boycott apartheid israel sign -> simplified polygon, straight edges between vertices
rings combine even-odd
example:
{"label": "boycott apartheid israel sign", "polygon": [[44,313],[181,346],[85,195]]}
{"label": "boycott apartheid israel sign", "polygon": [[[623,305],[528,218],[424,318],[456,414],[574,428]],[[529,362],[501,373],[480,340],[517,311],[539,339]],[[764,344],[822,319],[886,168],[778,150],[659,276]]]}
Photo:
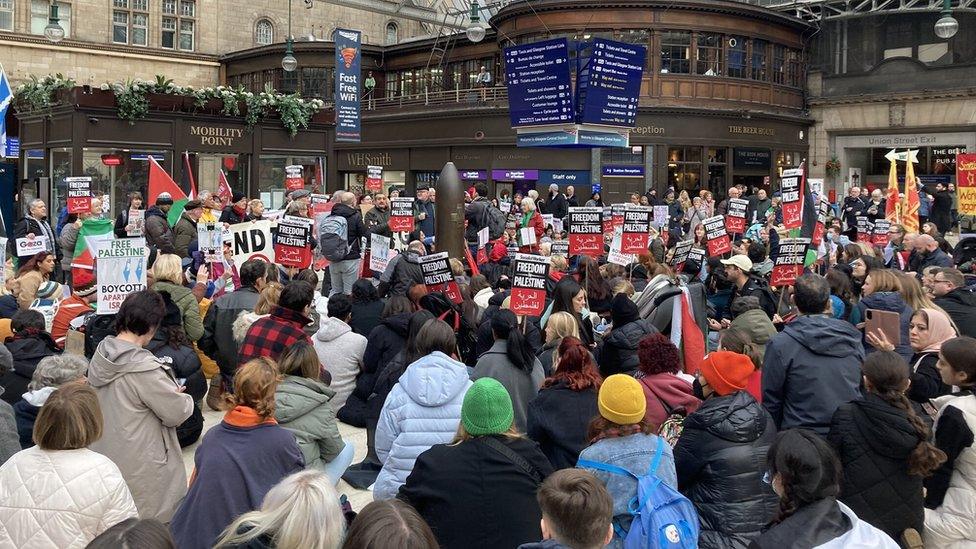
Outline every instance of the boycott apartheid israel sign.
{"label": "boycott apartheid israel sign", "polygon": [[713,257],[727,253],[731,251],[731,243],[730,238],[726,230],[724,217],[720,215],[703,220],[703,224],[706,232],[708,255]]}
{"label": "boycott apartheid israel sign", "polygon": [[806,238],[787,238],[780,240],[777,249],[777,253],[770,279],[770,286],[777,287],[793,285],[798,277],[802,272],[810,239]]}
{"label": "boycott apartheid israel sign", "polygon": [[448,251],[424,256],[420,258],[423,275],[424,283],[429,293],[438,292],[443,292],[453,303],[462,303],[462,298],[456,280],[455,280],[450,267],[448,257]]}
{"label": "boycott apartheid israel sign", "polygon": [[574,255],[587,255],[593,257],[597,257],[603,254],[603,240],[602,209],[598,207],[569,207],[569,254]]}
{"label": "boycott apartheid israel sign", "polygon": [[144,238],[124,238],[105,241],[97,249],[96,265],[97,269],[97,315],[117,313],[122,303],[129,294],[146,289],[147,251]]}
{"label": "boycott apartheid israel sign", "polygon": [[311,264],[312,256],[311,246],[312,226],[312,220],[295,216],[284,216],[277,226],[277,233],[274,248],[275,262],[286,267],[308,268]]}
{"label": "boycott apartheid israel sign", "polygon": [[652,211],[650,207],[630,205],[624,209],[624,218],[620,252],[624,254],[637,254],[648,252],[649,233]]}
{"label": "boycott apartheid israel sign", "polygon": [[515,257],[510,306],[510,310],[517,315],[538,316],[542,314],[544,308],[546,295],[546,282],[550,265],[550,258],[538,255],[517,253]]}
{"label": "boycott apartheid israel sign", "polygon": [[741,234],[745,232],[746,228],[746,220],[748,205],[748,201],[743,199],[735,198],[730,198],[728,201],[727,215],[725,221],[726,230],[730,233],[736,233]]}
{"label": "boycott apartheid israel sign", "polygon": [[413,213],[414,203],[414,197],[398,197],[391,199],[391,204],[390,217],[388,223],[390,231],[395,232],[412,232],[414,229],[414,217]]}

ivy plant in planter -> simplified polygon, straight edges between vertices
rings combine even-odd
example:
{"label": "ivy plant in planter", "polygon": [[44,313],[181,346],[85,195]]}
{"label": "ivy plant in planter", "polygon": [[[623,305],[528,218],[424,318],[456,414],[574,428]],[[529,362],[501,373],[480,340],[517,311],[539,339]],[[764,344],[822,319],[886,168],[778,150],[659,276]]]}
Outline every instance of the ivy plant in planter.
{"label": "ivy plant in planter", "polygon": [[127,80],[126,82],[112,84],[111,87],[116,97],[117,111],[120,118],[129,121],[130,124],[134,124],[136,120],[142,119],[148,114],[149,108],[149,101],[147,95],[150,91],[155,89],[154,83],[139,81],[141,80]]}
{"label": "ivy plant in planter", "polygon": [[48,75],[40,79],[35,75],[31,75],[29,81],[18,86],[14,92],[14,103],[18,105],[18,110],[25,112],[31,112],[50,108],[54,103],[54,99],[59,91],[73,89],[76,84],[73,79],[65,77],[60,73],[53,75]]}

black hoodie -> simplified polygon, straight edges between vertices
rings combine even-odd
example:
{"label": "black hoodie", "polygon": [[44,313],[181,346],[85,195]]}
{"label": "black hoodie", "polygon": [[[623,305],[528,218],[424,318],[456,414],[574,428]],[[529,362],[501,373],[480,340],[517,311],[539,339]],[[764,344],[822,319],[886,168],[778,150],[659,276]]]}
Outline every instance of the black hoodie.
{"label": "black hoodie", "polygon": [[337,215],[346,218],[347,222],[347,233],[349,248],[349,252],[344,258],[344,260],[359,259],[361,256],[361,241],[363,237],[369,238],[369,232],[365,227],[360,210],[351,207],[341,203],[335,205],[332,210],[332,215]]}
{"label": "black hoodie", "polygon": [[873,393],[867,393],[864,400],[843,405],[834,414],[828,440],[837,452],[843,466],[843,480],[840,500],[847,505],[863,520],[882,530],[896,540],[907,527],[922,531],[924,521],[922,477],[908,475],[908,458],[921,440],[909,421],[905,411],[888,403]]}
{"label": "black hoodie", "polygon": [[368,411],[366,403],[374,388],[378,374],[404,349],[408,330],[409,320],[412,314],[408,312],[392,315],[382,320],[369,334],[367,346],[363,358],[363,368],[356,379],[356,386],[346,403],[337,413],[337,417],[345,423],[358,427],[366,427]]}
{"label": "black hoodie", "polygon": [[961,335],[972,337],[976,337],[976,287],[969,286],[964,288],[957,288],[934,300],[935,304],[942,308],[952,319],[958,327]]}

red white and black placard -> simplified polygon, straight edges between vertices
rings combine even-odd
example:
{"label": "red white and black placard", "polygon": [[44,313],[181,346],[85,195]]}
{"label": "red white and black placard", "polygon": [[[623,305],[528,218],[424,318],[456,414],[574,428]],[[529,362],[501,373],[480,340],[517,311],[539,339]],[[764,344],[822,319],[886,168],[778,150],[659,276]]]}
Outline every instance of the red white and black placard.
{"label": "red white and black placard", "polygon": [[802,224],[802,204],[804,171],[802,168],[784,170],[781,180],[781,190],[782,206],[783,224],[786,229],[793,229],[800,228]]}
{"label": "red white and black placard", "polygon": [[818,200],[817,219],[812,237],[812,241],[813,245],[819,247],[823,240],[826,230],[826,224],[830,209],[830,203],[827,197],[821,195]]}
{"label": "red white and black placard", "polygon": [[285,188],[289,191],[299,190],[304,188],[303,166],[299,165],[289,165],[284,167],[285,173]]}
{"label": "red white and black placard", "polygon": [[794,284],[798,276],[802,273],[808,247],[811,239],[805,238],[786,238],[780,240],[777,249],[777,253],[769,284],[774,287],[790,286]]}
{"label": "red white and black placard", "polygon": [[274,248],[276,263],[286,267],[308,268],[311,264],[312,256],[311,244],[312,230],[312,220],[307,218],[292,216],[285,216],[278,222]]}
{"label": "red white and black placard", "polygon": [[551,250],[550,255],[554,256],[559,255],[566,257],[570,256],[569,255],[569,244],[568,240],[556,240],[551,243]]}
{"label": "red white and black placard", "polygon": [[874,222],[872,233],[871,243],[875,246],[885,247],[888,245],[890,237],[889,232],[891,224],[889,220],[879,219]]}
{"label": "red white and black placard", "polygon": [[414,217],[413,213],[415,197],[396,197],[391,200],[391,211],[389,221],[389,227],[392,232],[410,232],[414,230]]}
{"label": "red white and black placard", "polygon": [[366,190],[369,192],[378,192],[382,191],[383,185],[383,166],[367,166],[367,174],[365,182]]}
{"label": "red white and black placard", "polygon": [[634,254],[647,253],[649,241],[649,234],[652,211],[650,207],[642,206],[628,205],[624,211],[624,218],[620,253],[626,254]]}
{"label": "red white and black placard", "polygon": [[515,256],[510,309],[515,315],[537,316],[541,315],[544,308],[546,296],[546,282],[550,266],[550,257],[520,253]]}
{"label": "red white and black placard", "polygon": [[691,239],[680,241],[677,243],[670,263],[676,273],[681,271],[685,263],[689,257],[690,252],[694,243]]}
{"label": "red white and black placard", "polygon": [[66,201],[67,199],[67,210],[69,214],[86,213],[91,210],[91,186],[92,178],[89,176],[81,176],[79,177],[68,177],[64,178],[67,188]]}
{"label": "red white and black placard", "polygon": [[449,262],[448,255],[448,251],[420,257],[425,286],[430,293],[437,292],[443,292],[453,303],[461,303],[462,301],[458,285],[452,273]]}
{"label": "red white and black placard", "polygon": [[602,211],[602,215],[603,233],[612,233],[614,229],[612,207],[610,206],[605,206]]}
{"label": "red white and black placard", "polygon": [[704,219],[703,224],[706,232],[707,246],[709,256],[718,256],[727,253],[731,251],[731,241],[725,226],[725,221],[724,216],[719,215]]}
{"label": "red white and black placard", "polygon": [[603,240],[602,209],[598,207],[570,207],[568,216],[570,220],[569,229],[569,254],[574,255],[585,255],[593,257],[597,257],[603,254]]}
{"label": "red white and black placard", "polygon": [[611,206],[613,229],[615,229],[622,226],[624,222],[624,212],[628,204],[626,203],[622,203],[618,204],[614,204]]}
{"label": "red white and black placard", "polygon": [[866,216],[856,216],[856,241],[858,242],[871,243],[873,234],[873,230],[871,220]]}
{"label": "red white and black placard", "polygon": [[727,232],[735,234],[743,234],[746,230],[746,219],[749,201],[738,198],[730,198],[728,201],[727,214],[725,220],[725,224]]}

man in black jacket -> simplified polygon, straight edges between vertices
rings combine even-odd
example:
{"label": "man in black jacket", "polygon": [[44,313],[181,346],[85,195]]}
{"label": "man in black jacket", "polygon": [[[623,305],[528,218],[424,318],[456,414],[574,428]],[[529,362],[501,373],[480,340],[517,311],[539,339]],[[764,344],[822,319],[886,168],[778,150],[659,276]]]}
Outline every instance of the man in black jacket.
{"label": "man in black jacket", "polygon": [[776,311],[776,302],[773,298],[772,293],[765,281],[754,276],[749,276],[754,264],[746,255],[739,254],[720,261],[725,267],[727,279],[733,283],[732,294],[730,298],[730,303],[740,296],[754,296],[758,298],[764,311],[771,320]]}
{"label": "man in black jacket", "polygon": [[857,225],[856,218],[862,215],[867,207],[867,200],[862,198],[860,193],[861,189],[856,186],[851,186],[848,197],[845,197],[842,207],[842,214],[847,229],[846,233],[852,241],[856,240]]}
{"label": "man in black jacket", "polygon": [[548,197],[549,210],[548,213],[552,214],[555,219],[563,219],[568,213],[568,209],[569,205],[566,198],[559,190],[557,184],[551,184],[549,188],[550,190]]}
{"label": "man in black jacket", "polygon": [[976,287],[966,285],[965,276],[956,268],[942,268],[934,272],[931,285],[935,304],[942,308],[956,324],[962,336],[976,337]]}
{"label": "man in black jacket", "polygon": [[[55,271],[51,278],[55,280],[60,280],[60,267],[62,256],[62,252],[57,238],[47,219],[47,207],[42,199],[34,199],[29,204],[29,213],[16,224],[14,230],[14,249],[21,249],[17,244],[16,239],[32,239],[36,237],[47,237],[46,251],[55,256]],[[18,262],[22,265],[32,258],[35,254],[18,255]]]}
{"label": "man in black jacket", "polygon": [[913,243],[915,250],[915,255],[918,261],[912,265],[916,270],[916,277],[921,280],[924,270],[928,267],[932,266],[936,267],[949,268],[953,266],[952,259],[944,252],[940,249],[937,241],[931,235],[923,234],[916,237]]}
{"label": "man in black jacket", "polygon": [[465,230],[465,240],[472,254],[476,256],[478,249],[478,232],[486,226],[488,221],[487,210],[491,205],[487,198],[488,193],[486,184],[480,182],[474,185],[472,201],[465,206],[465,221],[467,221],[467,226]]}
{"label": "man in black jacket", "polygon": [[360,210],[356,207],[356,195],[350,192],[336,191],[341,194],[339,203],[334,206],[331,215],[345,217],[347,225],[347,241],[350,249],[342,261],[333,261],[329,267],[331,286],[331,295],[339,293],[351,294],[353,284],[359,277],[361,262],[361,239],[369,236],[369,232],[365,228]]}

